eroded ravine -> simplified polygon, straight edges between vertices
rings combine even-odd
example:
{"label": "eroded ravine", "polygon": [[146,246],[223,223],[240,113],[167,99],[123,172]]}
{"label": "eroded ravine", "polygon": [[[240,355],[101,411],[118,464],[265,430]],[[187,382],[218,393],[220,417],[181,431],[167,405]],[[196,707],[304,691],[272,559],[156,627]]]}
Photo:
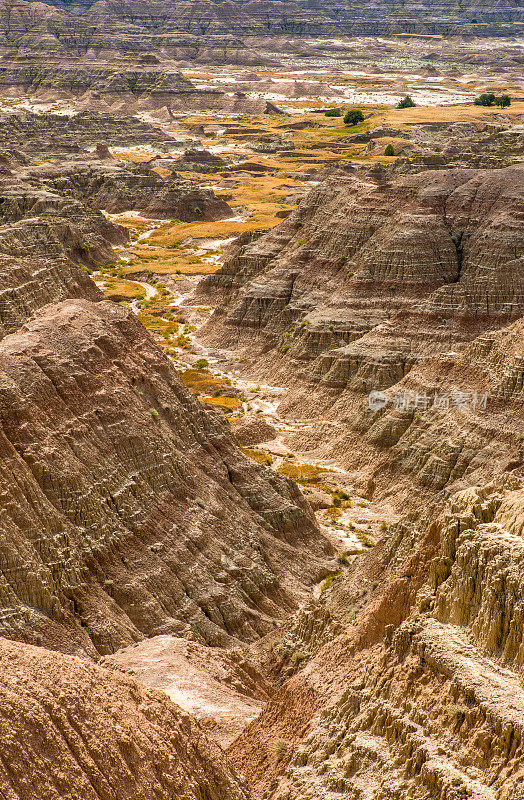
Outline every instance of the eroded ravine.
{"label": "eroded ravine", "polygon": [[[333,571],[314,587],[310,601],[314,604],[351,565],[355,557],[373,546],[386,528],[398,519],[390,505],[377,503],[356,493],[351,475],[333,460],[317,459],[309,453],[292,450],[288,436],[307,430],[311,423],[308,419],[290,419],[279,414],[279,406],[289,390],[285,387],[259,383],[243,375],[241,362],[232,351],[206,347],[199,339],[199,330],[209,319],[213,309],[200,306],[194,295],[202,275],[183,276],[183,288],[166,288],[159,275],[144,272],[139,261],[133,264],[133,280],[122,278],[122,284],[139,296],[122,301],[140,316],[177,367],[184,382],[203,403],[226,415],[233,430],[247,455],[267,468],[294,479],[313,508],[321,529],[334,545],[337,555]],[[246,689],[243,679],[230,681],[231,664],[223,661],[247,659],[252,670],[265,646],[262,640],[257,646],[254,660],[249,648],[231,655],[201,647],[198,640],[154,637],[105,659],[106,664],[136,676],[144,683],[162,689],[185,710],[193,714],[222,746],[227,747],[263,709],[270,689],[261,671]],[[231,236],[195,242],[200,259],[216,268],[221,264],[223,250],[231,243]],[[112,296],[111,269],[94,274],[97,284]],[[147,220],[146,229],[136,231],[137,241],[142,245],[162,223]],[[129,264],[129,252],[123,247],[122,264]],[[269,638],[269,649],[276,637],[274,633]],[[155,307],[153,318],[148,314],[151,306]],[[146,271],[151,262],[144,261]]]}

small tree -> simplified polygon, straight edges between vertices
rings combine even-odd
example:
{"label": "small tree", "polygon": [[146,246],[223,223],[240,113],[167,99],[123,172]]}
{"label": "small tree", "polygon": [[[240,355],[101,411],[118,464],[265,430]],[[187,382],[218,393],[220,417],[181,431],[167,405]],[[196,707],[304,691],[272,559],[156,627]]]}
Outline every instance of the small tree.
{"label": "small tree", "polygon": [[325,116],[328,117],[338,117],[342,116],[342,112],[340,109],[336,108],[332,108],[325,111]]}
{"label": "small tree", "polygon": [[397,104],[396,108],[401,109],[415,107],[416,105],[411,96],[407,95],[406,97]]}
{"label": "small tree", "polygon": [[348,126],[352,126],[364,121],[364,116],[361,110],[357,109],[350,109],[346,114],[343,120],[344,124]]}
{"label": "small tree", "polygon": [[474,104],[478,106],[482,106],[487,107],[495,105],[495,95],[492,93],[484,93],[475,99]]}
{"label": "small tree", "polygon": [[384,154],[386,156],[394,156],[395,154],[395,152],[392,144],[388,144],[385,149]]}
{"label": "small tree", "polygon": [[510,97],[506,94],[496,97],[495,98],[495,105],[499,107],[503,108],[507,107],[511,105],[511,101]]}

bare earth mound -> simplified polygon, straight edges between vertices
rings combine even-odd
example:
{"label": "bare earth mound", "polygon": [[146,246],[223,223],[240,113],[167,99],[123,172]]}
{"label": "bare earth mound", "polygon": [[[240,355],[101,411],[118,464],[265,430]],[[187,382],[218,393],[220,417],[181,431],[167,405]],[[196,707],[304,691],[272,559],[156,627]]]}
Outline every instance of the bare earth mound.
{"label": "bare earth mound", "polygon": [[227,763],[219,748],[208,741],[196,722],[176,706],[162,693],[142,687],[133,680],[77,659],[26,645],[0,640],[0,795],[5,800],[149,800],[171,800],[175,797],[184,800],[248,800],[249,794]]}

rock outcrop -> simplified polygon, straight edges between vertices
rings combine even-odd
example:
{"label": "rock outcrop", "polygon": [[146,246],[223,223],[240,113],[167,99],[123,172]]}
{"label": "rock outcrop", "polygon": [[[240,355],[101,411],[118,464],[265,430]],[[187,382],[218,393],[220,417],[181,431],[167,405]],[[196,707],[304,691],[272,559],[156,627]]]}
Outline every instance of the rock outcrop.
{"label": "rock outcrop", "polygon": [[[136,0],[129,6],[116,1],[71,3],[61,0],[45,5],[18,0],[15,4],[6,4],[2,16],[4,35],[11,48],[29,45],[52,52],[98,52],[109,50],[131,53],[154,53],[164,48],[189,53],[200,45],[218,51],[226,45],[234,52],[239,48],[238,36],[363,36],[401,33],[435,35],[451,35],[461,33],[472,35],[514,35],[514,23],[521,21],[521,9],[514,0],[499,0],[495,7],[489,2],[472,2],[466,3],[426,0],[422,3],[401,3],[396,0],[381,1],[356,6],[351,0],[335,5],[324,0],[313,3],[297,2],[284,10],[277,1],[258,4],[244,0],[231,6],[212,0],[178,3],[166,7],[166,3]],[[77,13],[68,14],[69,7]],[[250,64],[245,58],[241,63]]]}
{"label": "rock outcrop", "polygon": [[268,630],[285,609],[292,608],[307,583],[318,578],[331,547],[323,540],[296,486],[245,459],[213,412],[205,411],[183,386],[168,359],[162,355],[133,314],[111,303],[72,300],[50,306],[0,343],[1,383],[3,549],[2,590],[2,632],[10,637],[41,641],[69,651],[110,652],[122,644],[160,633],[192,634],[216,645],[232,639],[251,639]]}
{"label": "rock outcrop", "polygon": [[153,688],[162,690],[185,711],[193,715],[209,736],[224,748],[231,744],[248,724],[257,717],[272,693],[273,689],[261,672],[250,663],[247,648],[226,649],[207,646],[172,636],[155,636],[131,647],[126,648],[102,659],[101,664],[118,670]]}
{"label": "rock outcrop", "polygon": [[169,152],[178,143],[157,127],[130,115],[120,114],[114,112],[105,114],[86,111],[75,114],[63,115],[49,113],[39,114],[28,112],[13,112],[0,114],[0,146],[7,150],[18,148],[30,156],[46,158],[74,155],[102,143],[107,143],[113,147],[137,147],[147,145]]}
{"label": "rock outcrop", "polygon": [[131,796],[137,800],[168,800],[175,796],[181,800],[249,800],[249,791],[231,769],[219,748],[208,741],[196,722],[160,692],[145,688],[131,679],[81,660],[26,645],[0,640],[0,795],[6,800],[74,800],[128,800]]}
{"label": "rock outcrop", "polygon": [[[242,92],[229,93],[214,87],[199,89],[178,71],[150,67],[142,64],[130,68],[128,62],[122,63],[118,69],[104,61],[93,60],[86,65],[80,66],[76,59],[58,59],[54,65],[36,54],[43,44],[43,49],[49,46],[49,41],[38,42],[39,32],[36,40],[30,43],[35,49],[36,63],[31,58],[28,63],[0,63],[0,92],[9,97],[30,96],[43,102],[54,102],[58,99],[74,101],[76,106],[85,111],[109,112],[114,111],[120,116],[139,112],[163,109],[168,112],[193,110],[206,112],[210,109],[236,114],[275,113],[277,107],[263,99],[252,99]],[[82,23],[76,17],[74,35],[79,36]],[[118,47],[119,33],[115,31],[114,46]],[[2,30],[1,11],[0,7],[0,35]],[[107,25],[114,25],[114,20],[108,20]],[[103,34],[105,43],[108,35],[107,31]],[[46,6],[34,6],[41,11]],[[3,42],[0,36],[0,49]]]}
{"label": "rock outcrop", "polygon": [[211,191],[199,187],[174,175],[162,177],[147,163],[137,164],[112,160],[84,160],[78,159],[26,168],[18,171],[13,181],[5,179],[0,186],[0,216],[9,221],[14,221],[25,216],[30,217],[44,213],[67,213],[72,201],[85,203],[89,208],[115,213],[134,210],[146,218],[167,219],[175,218],[188,222],[198,220],[213,221],[233,216],[233,212],[226,202]]}
{"label": "rock outcrop", "polygon": [[[327,642],[301,672],[286,684],[230,750],[234,763],[246,772],[260,796],[274,800],[309,800],[342,796],[375,800],[418,798],[424,800],[471,797],[487,800],[507,800],[521,797],[524,695],[521,679],[523,641],[519,600],[522,567],[523,481],[514,471],[488,484],[455,494],[438,521],[427,520],[418,530],[404,524],[387,534],[376,555],[357,560],[320,602],[325,617],[334,616],[345,630]],[[433,552],[434,557],[428,582],[421,578]],[[314,649],[317,627],[301,624],[302,632],[310,630]],[[348,623],[348,604],[354,621]]]}
{"label": "rock outcrop", "polygon": [[139,209],[144,214],[179,212],[187,220],[228,216],[230,208],[213,194],[176,179],[164,179],[148,167],[93,159],[22,167],[2,180],[0,210],[0,405],[0,553],[0,634],[93,658],[155,634],[175,634],[218,645],[257,639],[300,602],[309,584],[324,574],[332,551],[296,485],[246,458],[221,418],[195,400],[182,384],[172,363],[130,310],[105,301],[88,274],[91,268],[116,262],[115,246],[128,242],[127,230],[109,221],[99,210]]}
{"label": "rock outcrop", "polygon": [[[254,375],[289,384],[289,374],[294,374],[293,386],[280,411],[320,420],[317,433],[298,434],[294,444],[320,446],[320,454],[334,456],[359,470],[375,463],[369,486],[393,493],[399,488],[399,470],[418,474],[422,484],[439,491],[477,468],[487,470],[497,446],[501,464],[516,449],[522,398],[522,323],[518,321],[524,310],[521,218],[521,167],[502,170],[425,172],[388,183],[339,174],[312,190],[293,215],[269,233],[242,248],[219,271],[202,282],[202,292],[222,301],[204,330],[205,341],[241,351]],[[371,391],[382,393],[383,408],[369,409],[368,398]],[[322,419],[340,423],[328,438]]]}

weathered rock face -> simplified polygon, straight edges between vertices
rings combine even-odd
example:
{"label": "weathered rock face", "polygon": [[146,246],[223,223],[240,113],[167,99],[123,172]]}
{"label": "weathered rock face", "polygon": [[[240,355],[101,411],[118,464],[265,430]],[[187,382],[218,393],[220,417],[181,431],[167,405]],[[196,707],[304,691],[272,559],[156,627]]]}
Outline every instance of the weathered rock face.
{"label": "weathered rock face", "polygon": [[214,648],[176,637],[157,636],[103,658],[100,665],[116,669],[151,687],[162,690],[185,711],[192,714],[209,736],[224,748],[228,746],[254,718],[258,716],[273,690],[260,671],[250,663],[248,648],[242,647],[234,649]]}
{"label": "weathered rock face", "polygon": [[[228,93],[216,88],[198,89],[178,71],[152,68],[142,64],[135,64],[130,68],[127,60],[118,69],[107,63],[112,57],[106,53],[106,61],[93,59],[87,66],[81,66],[75,58],[67,60],[67,45],[65,60],[57,59],[54,64],[43,58],[42,49],[49,47],[49,39],[38,40],[40,34],[36,34],[35,40],[31,41],[32,56],[27,63],[4,63],[0,65],[0,92],[10,97],[29,95],[42,101],[72,100],[80,109],[102,111],[113,110],[122,115],[149,110],[167,109],[171,111],[201,110],[206,112],[210,109],[234,113],[274,113],[275,106],[262,99],[252,99],[242,92]],[[81,34],[82,23],[76,18],[74,23],[80,30],[75,29],[74,36]],[[117,30],[112,45],[118,49],[119,37]],[[104,35],[105,49],[108,41],[106,31]],[[144,46],[137,42],[137,50]],[[77,45],[72,46],[73,51],[77,51]],[[41,11],[47,7],[35,7]],[[115,21],[107,20],[110,26]],[[0,49],[3,43],[0,36]]]}
{"label": "weathered rock face", "polygon": [[104,114],[85,111],[70,116],[47,113],[45,115],[26,112],[0,114],[0,144],[4,149],[20,148],[27,154],[46,158],[77,153],[86,148],[94,148],[97,144],[105,142],[113,146],[130,147],[144,145],[149,145],[168,151],[177,143],[158,128],[135,117],[118,113]]}
{"label": "weathered rock face", "polygon": [[[374,329],[376,337],[398,338],[391,349],[407,351],[412,359],[422,352],[435,351],[435,337],[408,337],[415,318],[418,332],[423,316],[442,319],[443,327],[452,319],[455,330],[440,333],[441,342],[455,348],[485,329],[520,316],[523,309],[522,272],[518,259],[522,244],[519,217],[522,207],[522,169],[517,167],[506,170],[425,172],[381,184],[369,179],[340,174],[326,181],[304,198],[297,211],[270,233],[250,244],[203,284],[228,299],[226,306],[218,311],[208,331],[220,328],[220,336],[240,342],[245,331],[263,339],[263,347],[289,345],[289,354],[303,361],[329,349],[331,359],[338,356],[331,351],[342,341],[355,342]],[[376,329],[378,324],[388,322],[387,328]],[[291,337],[281,338],[286,331]]]}
{"label": "weathered rock face", "polygon": [[99,300],[103,297],[84,270],[116,261],[113,245],[125,244],[128,239],[127,229],[109,222],[98,209],[116,212],[134,209],[146,216],[175,216],[186,221],[229,217],[233,213],[227,204],[208,190],[203,190],[177,178],[164,179],[147,167],[121,165],[110,160],[46,164],[39,167],[20,167],[1,180],[0,190],[0,335],[14,332],[41,307],[68,297]]}
{"label": "weathered rock face", "polygon": [[226,202],[209,190],[203,189],[175,175],[163,178],[147,164],[136,164],[111,160],[89,161],[75,160],[32,167],[19,171],[14,181],[5,180],[0,188],[3,193],[0,199],[0,213],[6,220],[15,220],[22,216],[33,216],[58,206],[59,211],[68,204],[66,198],[85,203],[92,209],[101,209],[113,213],[135,210],[146,218],[169,219],[177,218],[183,221],[207,220],[212,221],[232,216],[233,212]]}
{"label": "weathered rock face", "polygon": [[131,679],[80,660],[26,645],[0,640],[0,762],[0,793],[5,800],[74,800],[128,800],[131,796],[139,800],[180,798],[184,800],[249,800],[249,792],[230,767],[219,748],[208,741],[196,722],[160,692],[144,688]]}
{"label": "weathered rock face", "polygon": [[[430,515],[420,527],[401,525],[386,535],[377,555],[358,560],[319,604],[305,613],[297,632],[310,637],[310,650],[321,649],[300,674],[287,683],[230,750],[233,760],[247,774],[261,796],[277,800],[311,800],[342,795],[371,800],[419,798],[423,800],[470,797],[499,800],[522,797],[524,694],[521,681],[523,642],[519,598],[522,575],[522,533],[524,500],[522,479],[513,471],[486,485],[455,494],[439,520],[431,522]],[[329,618],[339,620],[326,644],[314,623],[307,625],[307,616],[323,618],[322,634],[330,631]],[[424,567],[434,554],[429,582],[423,583]],[[374,582],[370,580],[369,560],[374,558]],[[271,745],[276,741],[283,743],[277,755]],[[354,621],[348,624],[348,602]]]}
{"label": "weathered rock face", "polygon": [[123,113],[142,107],[145,99],[146,107],[179,106],[181,96],[198,94],[192,83],[177,72],[164,72],[144,67],[134,70],[123,67],[120,71],[106,65],[91,64],[87,66],[63,64],[51,65],[43,63],[1,65],[0,70],[0,86],[3,92],[16,95],[29,94],[36,97],[55,100],[60,97],[77,99],[94,95],[98,99],[100,108],[119,102]]}
{"label": "weathered rock face", "polygon": [[[175,3],[166,7],[165,3],[139,0],[127,5],[120,2],[55,2],[45,5],[19,1],[14,5],[6,6],[3,20],[10,46],[46,47],[50,51],[70,50],[99,52],[105,49],[154,52],[163,47],[189,48],[203,42],[218,49],[225,44],[223,37],[229,37],[232,51],[238,46],[237,36],[322,35],[369,35],[401,33],[441,34],[514,35],[513,23],[521,20],[521,10],[515,0],[493,3],[464,3],[426,0],[423,4],[393,1],[368,3],[364,6],[350,1],[335,5],[324,0],[315,3],[297,2],[284,10],[278,2],[253,3],[248,0],[227,4],[212,1]],[[72,15],[63,10],[70,8],[77,13]]]}
{"label": "weathered rock face", "polygon": [[293,606],[306,583],[316,578],[329,551],[296,487],[244,458],[214,414],[206,411],[185,391],[169,361],[160,353],[133,314],[112,304],[71,300],[48,308],[0,344],[2,379],[0,414],[2,433],[3,551],[2,632],[10,637],[42,637],[42,641],[70,651],[110,652],[119,646],[157,633],[196,633],[211,643],[225,643],[230,636],[248,640],[266,631],[285,609]]}
{"label": "weathered rock face", "polygon": [[[521,126],[509,127],[500,121],[481,124],[463,122],[451,123],[430,123],[414,127],[407,142],[408,154],[396,160],[394,168],[395,173],[399,173],[424,169],[440,169],[444,167],[499,168],[521,162],[524,154],[524,132]],[[374,141],[369,152],[380,152],[380,142]],[[417,155],[409,155],[415,149]],[[398,132],[390,135],[398,136]]]}
{"label": "weathered rock face", "polygon": [[85,205],[34,187],[21,188],[18,183],[16,190],[4,193],[0,200],[0,264],[0,336],[17,331],[24,322],[45,305],[70,297],[84,297],[91,300],[100,300],[103,296],[84,270],[115,260],[113,245],[124,244],[128,239],[127,230],[111,223],[99,212],[88,209]]}
{"label": "weathered rock face", "polygon": [[0,338],[7,334],[17,331],[30,316],[43,306],[56,302],[66,297],[83,297],[92,300],[102,300],[102,294],[84,272],[68,259],[64,259],[57,261],[25,259],[20,259],[4,256],[0,260]]}
{"label": "weathered rock face", "polygon": [[[220,271],[203,282],[205,291],[224,300],[203,332],[208,342],[234,348],[249,356],[254,374],[288,383],[294,373],[293,386],[280,410],[284,412],[342,423],[328,435],[320,423],[317,436],[308,431],[309,445],[360,470],[374,463],[370,486],[395,493],[403,472],[412,480],[435,491],[450,487],[477,468],[485,475],[495,451],[501,464],[516,448],[522,397],[522,324],[516,321],[524,311],[521,216],[521,168],[490,171],[459,170],[424,173],[381,184],[351,176],[328,179],[304,199],[295,213],[270,233],[243,247]],[[463,390],[470,408],[475,396],[491,396],[487,411],[479,402],[469,419],[454,397]],[[385,390],[385,407],[375,413],[368,408],[368,393]],[[448,407],[433,408],[436,394],[448,396]],[[411,406],[401,408],[395,398],[399,395],[411,397]],[[306,435],[294,437],[304,450]]]}
{"label": "weathered rock face", "polygon": [[99,212],[78,201],[50,191],[36,181],[25,183],[11,175],[2,181],[0,188],[0,336],[19,330],[23,323],[45,305],[70,297],[100,300],[103,296],[85,272],[91,269],[115,260],[114,245],[125,244],[128,240],[127,230],[110,222]]}

